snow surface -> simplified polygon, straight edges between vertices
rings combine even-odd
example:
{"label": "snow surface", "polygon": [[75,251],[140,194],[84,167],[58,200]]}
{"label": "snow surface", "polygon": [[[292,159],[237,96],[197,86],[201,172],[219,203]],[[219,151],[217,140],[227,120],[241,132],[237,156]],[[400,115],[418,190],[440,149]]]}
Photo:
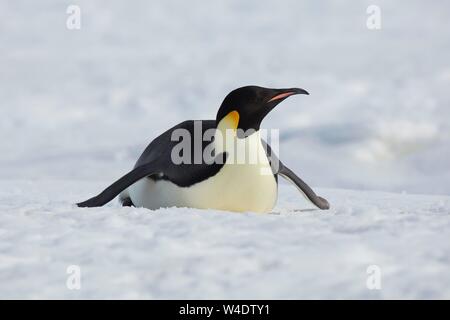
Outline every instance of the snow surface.
{"label": "snow surface", "polygon": [[[446,1],[298,1],[294,0],[160,1],[42,1],[2,0],[0,8],[0,298],[24,297],[107,298],[450,298],[449,202],[450,178],[450,64],[450,3]],[[183,120],[213,118],[226,92],[248,83],[277,88],[297,86],[307,89],[312,95],[289,98],[271,113],[262,126],[281,129],[280,159],[331,201],[332,211],[294,211],[308,207],[294,188],[282,186],[279,202],[273,215],[219,213],[188,209],[166,209],[153,212],[142,209],[119,208],[116,202],[99,209],[77,209],[71,204],[89,197],[131,168],[144,147],[163,130]],[[82,270],[82,291],[70,291],[65,287],[67,265],[78,264]],[[382,290],[372,292],[366,288],[366,267],[373,263],[382,269]],[[66,9],[69,4],[79,4],[82,14],[82,30],[71,31],[66,28]],[[374,3],[381,7],[383,29],[376,31],[366,29],[367,7]]]}
{"label": "snow surface", "polygon": [[[286,298],[450,298],[450,279],[449,264],[450,196],[430,196],[324,189],[317,190],[334,204],[330,211],[296,211],[298,207],[304,205],[296,188],[282,184],[280,200],[273,214],[237,213],[188,209],[164,209],[155,211],[132,208],[122,208],[116,203],[97,209],[78,209],[69,204],[74,198],[87,196],[104,185],[80,180],[64,181],[10,181],[1,182],[0,205],[0,298],[144,298],[157,299],[190,298],[194,299],[219,298]],[[70,265],[78,265],[81,269],[81,290],[68,290],[66,268]],[[369,290],[366,286],[369,265],[377,265],[381,270],[381,290]],[[30,194],[24,203],[24,193]]]}

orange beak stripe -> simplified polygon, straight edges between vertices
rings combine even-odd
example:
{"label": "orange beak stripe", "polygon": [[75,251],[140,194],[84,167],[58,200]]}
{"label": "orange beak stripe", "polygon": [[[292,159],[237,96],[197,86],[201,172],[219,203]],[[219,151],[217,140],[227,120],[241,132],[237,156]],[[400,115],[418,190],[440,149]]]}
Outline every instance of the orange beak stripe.
{"label": "orange beak stripe", "polygon": [[271,101],[277,100],[288,97],[289,96],[295,94],[295,92],[285,92],[287,93],[282,93],[275,96],[268,101],[269,102],[273,102]]}

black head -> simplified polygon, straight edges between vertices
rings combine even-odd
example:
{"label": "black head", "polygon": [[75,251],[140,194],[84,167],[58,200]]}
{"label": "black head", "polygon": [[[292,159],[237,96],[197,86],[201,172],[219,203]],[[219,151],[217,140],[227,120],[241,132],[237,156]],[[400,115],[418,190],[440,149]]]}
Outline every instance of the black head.
{"label": "black head", "polygon": [[261,123],[265,116],[277,105],[291,95],[302,94],[308,95],[309,93],[303,89],[298,88],[278,89],[273,89],[254,86],[246,86],[234,90],[227,95],[221,105],[217,114],[216,120],[218,125],[223,118],[227,117],[230,113],[237,114],[234,118],[237,119],[237,129],[241,129],[245,131],[252,129],[258,131]]}

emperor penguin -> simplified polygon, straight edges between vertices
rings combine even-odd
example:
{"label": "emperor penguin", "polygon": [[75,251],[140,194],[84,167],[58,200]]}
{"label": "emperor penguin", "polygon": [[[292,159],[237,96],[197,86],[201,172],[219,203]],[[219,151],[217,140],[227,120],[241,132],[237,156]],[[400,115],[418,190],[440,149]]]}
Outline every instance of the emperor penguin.
{"label": "emperor penguin", "polygon": [[294,184],[303,195],[319,209],[325,210],[330,208],[328,201],[316,195],[308,185],[278,159],[267,143],[262,139],[260,125],[267,114],[281,102],[292,95],[309,94],[306,90],[298,88],[274,89],[255,86],[246,86],[234,90],[225,97],[217,113],[215,120],[187,120],[167,130],[151,142],[138,159],[133,169],[96,196],[77,204],[80,207],[95,207],[102,206],[118,196],[123,206],[131,206],[155,209],[166,207],[182,207],[223,210],[238,212],[251,212],[266,213],[271,212],[276,203],[278,194],[278,175]]}

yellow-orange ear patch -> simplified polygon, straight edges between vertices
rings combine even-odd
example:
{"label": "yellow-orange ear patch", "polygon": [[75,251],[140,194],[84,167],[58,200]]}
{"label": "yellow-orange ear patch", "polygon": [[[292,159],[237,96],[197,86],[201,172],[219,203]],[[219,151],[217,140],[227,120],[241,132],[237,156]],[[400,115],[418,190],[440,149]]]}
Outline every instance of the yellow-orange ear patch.
{"label": "yellow-orange ear patch", "polygon": [[239,121],[239,114],[237,111],[233,111],[229,113],[224,117],[224,119],[227,124],[227,126],[233,129],[237,129]]}

